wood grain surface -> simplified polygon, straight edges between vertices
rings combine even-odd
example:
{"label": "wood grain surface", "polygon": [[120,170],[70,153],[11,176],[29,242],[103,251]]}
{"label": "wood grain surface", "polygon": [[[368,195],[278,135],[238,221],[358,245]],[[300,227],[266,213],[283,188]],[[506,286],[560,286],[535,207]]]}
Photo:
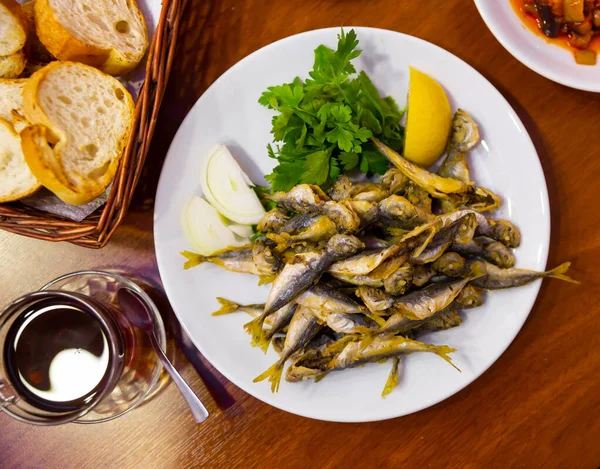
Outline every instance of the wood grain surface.
{"label": "wood grain surface", "polygon": [[[600,467],[600,275],[600,196],[600,95],[566,88],[535,74],[507,53],[488,30],[470,0],[190,0],[181,34],[179,54],[170,81],[145,173],[129,217],[108,246],[99,252],[64,244],[51,244],[0,232],[0,306],[63,273],[90,268],[121,268],[159,284],[152,234],[152,199],[163,158],[176,129],[193,103],[214,80],[244,56],[278,39],[307,30],[340,25],[374,26],[403,32],[428,40],[459,56],[486,76],[513,105],[534,140],[549,186],[552,211],[552,237],[549,265],[565,260],[573,261],[573,275],[584,282],[580,287],[561,282],[545,283],[530,317],[510,348],[484,375],[458,394],[427,410],[390,421],[365,424],[340,424],[320,422],[288,414],[257,401],[226,381],[191,348],[172,317],[169,323],[171,332],[194,366],[179,354],[177,365],[213,413],[207,423],[196,427],[174,385],[169,386],[141,408],[113,422],[92,426],[71,425],[49,428],[28,427],[0,414],[0,469],[135,468],[335,468],[339,467],[450,468],[595,468]],[[204,376],[210,392],[199,378],[196,369]]]}

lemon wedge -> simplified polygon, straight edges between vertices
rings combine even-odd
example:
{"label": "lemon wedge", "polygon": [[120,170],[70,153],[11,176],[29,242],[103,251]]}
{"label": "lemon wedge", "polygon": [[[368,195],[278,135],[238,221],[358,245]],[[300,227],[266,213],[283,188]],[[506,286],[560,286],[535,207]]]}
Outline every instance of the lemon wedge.
{"label": "lemon wedge", "polygon": [[429,76],[409,66],[410,70],[410,87],[408,101],[408,114],[407,118],[404,157],[410,161],[424,167],[428,167],[435,162],[445,149],[450,132],[452,117],[450,105],[444,90],[439,83]]}

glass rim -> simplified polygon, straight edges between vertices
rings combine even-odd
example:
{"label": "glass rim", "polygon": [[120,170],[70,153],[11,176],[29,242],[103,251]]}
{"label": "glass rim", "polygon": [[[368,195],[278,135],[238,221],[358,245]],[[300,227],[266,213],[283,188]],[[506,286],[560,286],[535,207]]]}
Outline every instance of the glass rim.
{"label": "glass rim", "polygon": [[[77,292],[44,289],[26,294],[12,301],[0,311],[0,316],[11,315],[23,308],[41,301],[48,296],[56,297],[57,296],[73,301],[78,302],[93,312],[96,318],[100,323],[102,328],[110,336],[117,333],[114,325],[107,321],[106,317],[108,314],[104,307],[92,298]],[[29,419],[13,412],[8,405],[0,408],[3,412],[19,421],[39,426],[56,425],[73,422],[83,417],[91,411],[105,398],[113,391],[108,388],[94,396],[90,405],[81,410],[66,414],[48,421]],[[108,381],[116,383],[121,372],[121,367],[113,365],[110,369]],[[114,357],[118,356],[119,351],[117,346],[111,341],[109,341],[110,354]],[[10,379],[7,378],[10,385]]]}

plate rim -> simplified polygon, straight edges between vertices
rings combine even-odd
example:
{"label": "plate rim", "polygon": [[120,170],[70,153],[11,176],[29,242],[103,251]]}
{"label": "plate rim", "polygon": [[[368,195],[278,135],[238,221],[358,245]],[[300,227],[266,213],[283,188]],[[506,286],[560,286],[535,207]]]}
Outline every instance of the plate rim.
{"label": "plate rim", "polygon": [[[508,335],[506,344],[484,369],[474,374],[472,379],[468,384],[441,394],[439,398],[425,404],[412,406],[409,411],[395,413],[392,407],[387,414],[365,417],[330,418],[319,416],[318,412],[302,411],[279,402],[275,403],[266,399],[244,383],[223,370],[218,360],[208,356],[202,346],[193,336],[172,302],[169,284],[163,280],[161,266],[164,260],[160,251],[157,235],[156,210],[157,205],[155,201],[153,230],[155,251],[159,273],[168,300],[181,326],[200,353],[225,378],[244,392],[266,404],[289,413],[316,420],[343,423],[362,423],[389,420],[409,415],[434,406],[467,388],[495,364],[513,342],[527,320],[538,297],[541,286],[541,281],[531,284],[532,296],[526,307],[527,312],[513,334]],[[549,252],[551,233],[551,213],[547,182],[539,156],[528,131],[514,109],[498,89],[483,75],[468,63],[456,55],[437,45],[423,39],[401,32],[387,29],[361,26],[343,26],[344,30],[355,29],[360,35],[360,30],[369,30],[377,33],[401,35],[405,40],[423,43],[453,57],[461,62],[488,84],[499,99],[505,103],[515,124],[523,129],[524,145],[527,145],[536,157],[535,163],[543,180],[543,198],[542,202],[547,209],[545,215],[547,234],[542,254],[542,263],[546,266]],[[301,36],[313,34],[317,32],[340,32],[340,26],[314,29],[287,36],[268,44],[244,57],[233,65],[215,80],[196,101],[180,125],[170,145],[163,164],[156,193],[156,201],[168,183],[164,169],[166,162],[170,156],[175,142],[183,131],[194,110],[200,106],[206,94],[223,79],[256,56],[265,52],[281,43]]]}
{"label": "plate rim", "polygon": [[[541,62],[532,59],[510,40],[507,35],[503,34],[502,29],[488,8],[487,0],[474,0],[475,5],[479,13],[487,27],[496,39],[511,55],[528,68],[537,74],[564,86],[574,89],[591,92],[600,92],[600,75],[596,86],[587,80],[578,79],[577,77],[567,77]],[[515,18],[522,23],[515,12]],[[552,47],[559,47],[552,44],[547,44]],[[574,62],[576,66],[582,67]]]}

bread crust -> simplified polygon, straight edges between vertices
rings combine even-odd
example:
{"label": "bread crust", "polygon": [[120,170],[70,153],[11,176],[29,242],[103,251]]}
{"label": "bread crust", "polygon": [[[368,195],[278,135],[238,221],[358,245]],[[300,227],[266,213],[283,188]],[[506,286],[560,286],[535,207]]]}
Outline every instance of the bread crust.
{"label": "bread crust", "polygon": [[[40,104],[38,97],[38,90],[41,82],[57,67],[72,66],[86,67],[86,65],[70,62],[53,62],[33,74],[28,80],[23,89],[23,108],[26,120],[32,124],[21,132],[22,147],[25,159],[32,172],[43,185],[54,193],[64,202],[75,205],[85,204],[93,200],[103,193],[114,178],[121,158],[127,144],[133,123],[134,113],[134,105],[130,93],[115,79],[110,77],[124,92],[129,116],[127,129],[117,146],[116,153],[104,173],[94,180],[89,179],[78,183],[73,183],[65,174],[61,161],[61,147],[67,142],[67,137],[60,127],[58,123],[52,122]],[[99,74],[99,78],[110,78],[98,70],[93,69],[95,73]]]}
{"label": "bread crust", "polygon": [[[123,75],[133,70],[143,58],[143,53],[139,60],[131,61],[114,49],[105,49],[83,42],[72,35],[60,22],[51,7],[48,0],[36,0],[35,7],[35,20],[38,37],[42,43],[53,56],[62,61],[71,61],[80,62],[95,67],[108,74],[115,76]],[[136,4],[135,13],[145,26],[144,18]],[[148,46],[148,35],[144,27],[145,50]]]}

